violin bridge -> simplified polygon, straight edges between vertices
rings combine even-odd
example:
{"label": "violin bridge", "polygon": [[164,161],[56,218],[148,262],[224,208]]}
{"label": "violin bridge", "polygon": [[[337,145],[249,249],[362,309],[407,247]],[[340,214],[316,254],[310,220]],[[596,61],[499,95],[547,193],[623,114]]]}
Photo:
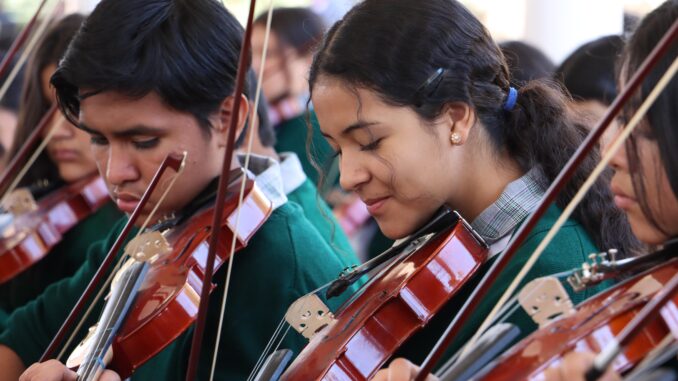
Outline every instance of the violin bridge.
{"label": "violin bridge", "polygon": [[151,263],[161,256],[170,253],[172,249],[170,244],[160,232],[156,231],[142,233],[130,241],[125,248],[125,255],[126,255],[140,262],[151,262]]}
{"label": "violin bridge", "polygon": [[3,201],[1,207],[16,216],[37,210],[37,204],[30,191],[25,188],[18,188],[11,192],[7,196]]}
{"label": "violin bridge", "polygon": [[298,299],[289,307],[285,315],[285,319],[287,323],[303,336],[309,340],[324,327],[329,325],[335,321],[333,313],[329,309],[317,295],[313,294],[309,294]]}
{"label": "violin bridge", "polygon": [[544,277],[535,279],[524,286],[518,295],[518,300],[520,304],[526,312],[540,328],[560,317],[568,315],[574,312],[574,306],[568,294],[558,279],[554,277]]}

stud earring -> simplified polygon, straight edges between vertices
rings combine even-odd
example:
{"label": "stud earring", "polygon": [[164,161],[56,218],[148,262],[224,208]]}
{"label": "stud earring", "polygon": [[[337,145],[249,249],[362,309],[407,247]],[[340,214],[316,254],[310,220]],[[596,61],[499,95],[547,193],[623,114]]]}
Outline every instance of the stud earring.
{"label": "stud earring", "polygon": [[460,145],[461,143],[461,135],[458,133],[456,132],[452,132],[450,136],[450,142],[454,145]]}

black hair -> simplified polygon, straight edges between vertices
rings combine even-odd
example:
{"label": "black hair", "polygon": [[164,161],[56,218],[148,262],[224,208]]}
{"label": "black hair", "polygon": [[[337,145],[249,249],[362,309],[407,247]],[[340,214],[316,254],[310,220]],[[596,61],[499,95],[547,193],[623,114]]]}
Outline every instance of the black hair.
{"label": "black hair", "polygon": [[[676,148],[678,144],[678,129],[676,125],[678,118],[678,108],[675,104],[678,100],[678,78],[674,77],[649,109],[645,117],[648,126],[651,131],[651,136],[657,143],[663,166],[674,194],[678,198],[678,152]],[[621,73],[627,83],[660,40],[678,18],[678,0],[668,0],[643,19],[634,33],[629,39],[623,55],[623,69]],[[624,114],[627,119],[637,110],[641,103],[650,93],[678,55],[678,44],[673,43],[644,81],[640,90],[625,107]],[[627,143],[627,154],[635,190],[639,197],[641,207],[650,221],[661,230],[662,228],[653,217],[647,202],[647,194],[648,190],[644,188],[642,180],[643,174],[640,166],[633,133]]]}
{"label": "black hair", "polygon": [[[22,102],[19,111],[17,127],[15,131],[12,147],[9,152],[9,157],[15,157],[30,135],[37,126],[39,122],[51,106],[52,100],[45,98],[42,86],[42,72],[50,65],[57,65],[67,48],[70,41],[78,30],[85,17],[79,14],[71,14],[52,25],[39,44],[26,65],[22,96]],[[59,173],[56,166],[44,151],[39,156],[20,182],[20,186],[27,186],[46,181],[52,183],[60,182]]]}
{"label": "black hair", "polygon": [[[258,130],[257,129],[259,140],[264,147],[273,147],[276,142],[276,137],[274,129],[269,120],[267,101],[262,91],[260,95],[259,103],[257,108]],[[245,91],[253,103],[258,81],[252,69],[248,70],[248,87]],[[246,134],[244,130],[240,137],[236,142],[236,147],[241,148],[244,143]],[[249,124],[248,122],[247,128],[249,128]]]}
{"label": "black hair", "polygon": [[498,44],[505,58],[509,68],[512,83],[520,86],[532,80],[546,78],[550,78],[553,74],[555,70],[555,65],[542,51],[531,45],[520,41],[509,41]]}
{"label": "black hair", "polygon": [[[294,7],[289,8],[277,8],[273,10],[271,25],[271,30],[284,45],[294,48],[298,54],[304,55],[311,52],[322,39],[323,34],[325,30],[325,26],[321,17],[308,8]],[[254,25],[266,25],[268,13],[263,13],[254,20]]]}
{"label": "black hair", "polygon": [[[217,0],[102,0],[74,38],[52,79],[60,106],[68,119],[77,125],[81,97],[114,90],[132,98],[140,98],[151,92],[157,93],[166,105],[176,110],[192,114],[204,132],[209,136],[211,129],[209,118],[233,92],[243,33],[240,23]],[[88,94],[80,93],[84,88]]]}
{"label": "black hair", "polygon": [[566,58],[556,71],[555,78],[563,84],[575,100],[596,100],[606,105],[611,104],[617,94],[616,89],[615,67],[624,46],[623,39],[616,34],[599,38],[582,45]]}
{"label": "black hair", "polygon": [[[568,100],[556,84],[544,81],[530,81],[518,90],[517,104],[510,112],[503,109],[510,85],[509,69],[498,47],[482,24],[460,2],[447,0],[366,0],[356,6],[329,30],[314,59],[310,73],[311,92],[320,75],[339,79],[351,86],[372,90],[388,104],[411,108],[424,120],[433,121],[441,114],[445,106],[452,102],[464,102],[472,107],[485,130],[495,151],[508,153],[524,171],[540,166],[549,182],[553,180],[586,136],[587,129],[567,118]],[[613,206],[611,192],[605,178],[599,179],[572,216],[586,229],[599,248],[635,249],[636,243],[623,213]],[[580,168],[558,197],[556,203],[562,208],[568,203],[597,162],[599,155],[596,151]],[[426,81],[440,70],[442,74],[435,81]]]}

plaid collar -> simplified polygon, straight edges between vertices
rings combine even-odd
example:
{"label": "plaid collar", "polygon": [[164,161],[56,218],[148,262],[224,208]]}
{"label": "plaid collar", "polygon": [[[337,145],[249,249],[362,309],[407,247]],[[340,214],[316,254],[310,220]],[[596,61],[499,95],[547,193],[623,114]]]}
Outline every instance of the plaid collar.
{"label": "plaid collar", "polygon": [[474,229],[482,236],[489,245],[493,244],[510,233],[536,208],[542,197],[545,191],[546,180],[544,175],[540,168],[534,167],[521,177],[508,184],[498,199],[481,213],[471,224]]}

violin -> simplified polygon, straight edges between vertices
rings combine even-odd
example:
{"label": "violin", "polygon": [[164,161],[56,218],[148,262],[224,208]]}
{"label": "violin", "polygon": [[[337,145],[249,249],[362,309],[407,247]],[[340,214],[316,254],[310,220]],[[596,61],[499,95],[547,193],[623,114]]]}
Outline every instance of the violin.
{"label": "violin", "polygon": [[[673,246],[673,259],[659,266],[643,272],[624,282],[589,299],[578,306],[576,312],[555,321],[536,331],[515,345],[473,378],[477,380],[497,380],[538,379],[544,376],[544,372],[549,366],[557,364],[565,354],[573,350],[599,352],[606,348],[652,298],[665,287],[678,271],[678,259]],[[660,311],[661,318],[656,319],[643,327],[641,332],[634,337],[612,364],[614,370],[620,373],[627,372],[639,363],[651,350],[659,345],[667,336],[675,339],[672,333],[678,332],[678,295],[674,295]]]}
{"label": "violin", "polygon": [[[213,290],[215,285],[205,278],[206,255],[209,248],[208,238],[212,232],[212,217],[214,206],[210,201],[209,206],[204,206],[190,216],[184,216],[160,223],[157,230],[139,235],[127,244],[124,252],[131,257],[117,274],[102,317],[97,326],[90,329],[90,334],[73,352],[66,364],[69,368],[77,368],[82,380],[94,379],[101,370],[98,359],[107,357],[110,361],[108,368],[116,371],[123,379],[128,377],[140,366],[167,346],[196,321],[200,299],[199,291],[206,281]],[[248,241],[264,223],[272,211],[272,204],[254,183],[240,168],[231,172],[219,233],[215,271],[230,257],[230,245],[235,235],[236,251],[246,246]],[[245,182],[244,199],[239,209],[238,205],[241,182]],[[235,231],[235,219],[239,212],[240,220]]]}
{"label": "violin", "polygon": [[106,185],[102,178],[98,176],[92,176],[63,187],[42,198],[36,203],[27,189],[18,189],[7,198],[6,208],[16,215],[11,224],[5,228],[0,237],[0,283],[7,282],[17,275],[45,257],[55,245],[59,243],[65,233],[96,211],[110,200]]}
{"label": "violin", "polygon": [[[371,378],[402,344],[425,326],[460,290],[488,259],[488,247],[460,215],[444,208],[430,223],[408,240],[387,251],[398,251],[397,256],[355,294],[353,298],[345,303],[335,315],[321,314],[315,304],[320,301],[309,302],[303,298],[293,304],[288,311],[294,311],[299,319],[287,319],[294,328],[311,340],[282,376],[282,380],[366,380]],[[333,293],[335,288],[331,286],[328,293]],[[323,318],[320,324],[313,320]]]}

